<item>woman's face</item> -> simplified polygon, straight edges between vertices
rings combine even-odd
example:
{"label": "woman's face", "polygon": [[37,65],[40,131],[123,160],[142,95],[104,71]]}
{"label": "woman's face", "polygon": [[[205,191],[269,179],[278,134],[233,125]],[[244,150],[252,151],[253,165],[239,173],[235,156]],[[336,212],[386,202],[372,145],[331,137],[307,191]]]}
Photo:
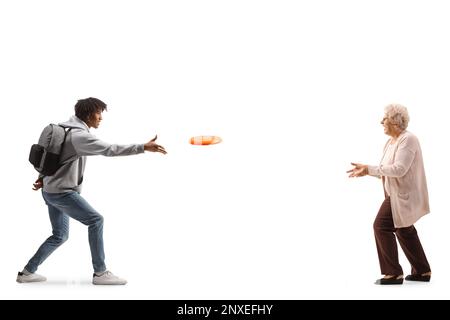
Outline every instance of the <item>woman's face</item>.
{"label": "woman's face", "polygon": [[391,136],[396,132],[396,126],[390,122],[389,118],[385,115],[382,120],[381,123],[383,125],[384,129],[384,133]]}

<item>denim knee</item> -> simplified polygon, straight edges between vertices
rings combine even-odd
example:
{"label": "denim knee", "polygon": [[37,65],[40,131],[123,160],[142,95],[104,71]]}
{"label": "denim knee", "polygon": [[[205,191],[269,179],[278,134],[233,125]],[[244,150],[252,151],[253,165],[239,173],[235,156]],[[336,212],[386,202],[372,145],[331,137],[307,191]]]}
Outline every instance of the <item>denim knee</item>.
{"label": "denim knee", "polygon": [[103,225],[104,221],[104,217],[102,215],[98,214],[98,216],[94,219],[93,224],[101,226],[99,225]]}
{"label": "denim knee", "polygon": [[68,233],[63,233],[65,234],[55,234],[54,233],[53,238],[58,245],[62,245],[63,243],[67,241],[69,236]]}

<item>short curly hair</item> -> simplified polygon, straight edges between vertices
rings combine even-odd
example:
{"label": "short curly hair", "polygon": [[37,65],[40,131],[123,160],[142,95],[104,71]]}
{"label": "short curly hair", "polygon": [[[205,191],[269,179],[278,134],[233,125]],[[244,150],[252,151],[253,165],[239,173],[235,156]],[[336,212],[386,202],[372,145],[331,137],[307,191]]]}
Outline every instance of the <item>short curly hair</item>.
{"label": "short curly hair", "polygon": [[93,114],[97,112],[102,112],[106,110],[107,110],[107,106],[104,102],[99,99],[92,97],[88,97],[90,98],[82,99],[78,100],[78,101],[75,106],[75,114],[77,117],[85,122],[87,122],[91,116]]}
{"label": "short curly hair", "polygon": [[390,104],[385,107],[385,117],[394,125],[395,125],[400,129],[405,131],[408,126],[409,120],[409,116],[407,108],[402,105],[398,104]]}

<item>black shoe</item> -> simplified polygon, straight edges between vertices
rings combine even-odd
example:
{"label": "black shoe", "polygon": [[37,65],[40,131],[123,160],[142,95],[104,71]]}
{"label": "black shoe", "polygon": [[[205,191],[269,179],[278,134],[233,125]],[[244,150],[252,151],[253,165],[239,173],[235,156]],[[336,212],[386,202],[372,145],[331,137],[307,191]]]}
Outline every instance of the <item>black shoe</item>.
{"label": "black shoe", "polygon": [[425,282],[429,282],[431,278],[431,275],[430,275],[412,274],[405,277],[405,280],[410,281],[416,281]]}
{"label": "black shoe", "polygon": [[399,285],[403,283],[403,278],[396,278],[399,276],[393,276],[395,277],[388,278],[384,278],[378,279],[375,283],[375,284],[384,285]]}

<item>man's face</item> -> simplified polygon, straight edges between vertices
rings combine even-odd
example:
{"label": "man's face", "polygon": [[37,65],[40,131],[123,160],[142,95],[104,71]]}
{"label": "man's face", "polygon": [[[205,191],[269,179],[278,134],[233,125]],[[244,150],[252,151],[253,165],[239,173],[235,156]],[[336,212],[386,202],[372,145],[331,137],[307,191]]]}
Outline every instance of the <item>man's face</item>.
{"label": "man's face", "polygon": [[88,124],[88,127],[92,127],[96,129],[98,128],[102,119],[102,113],[103,112],[99,111],[91,115],[91,116],[87,124]]}

